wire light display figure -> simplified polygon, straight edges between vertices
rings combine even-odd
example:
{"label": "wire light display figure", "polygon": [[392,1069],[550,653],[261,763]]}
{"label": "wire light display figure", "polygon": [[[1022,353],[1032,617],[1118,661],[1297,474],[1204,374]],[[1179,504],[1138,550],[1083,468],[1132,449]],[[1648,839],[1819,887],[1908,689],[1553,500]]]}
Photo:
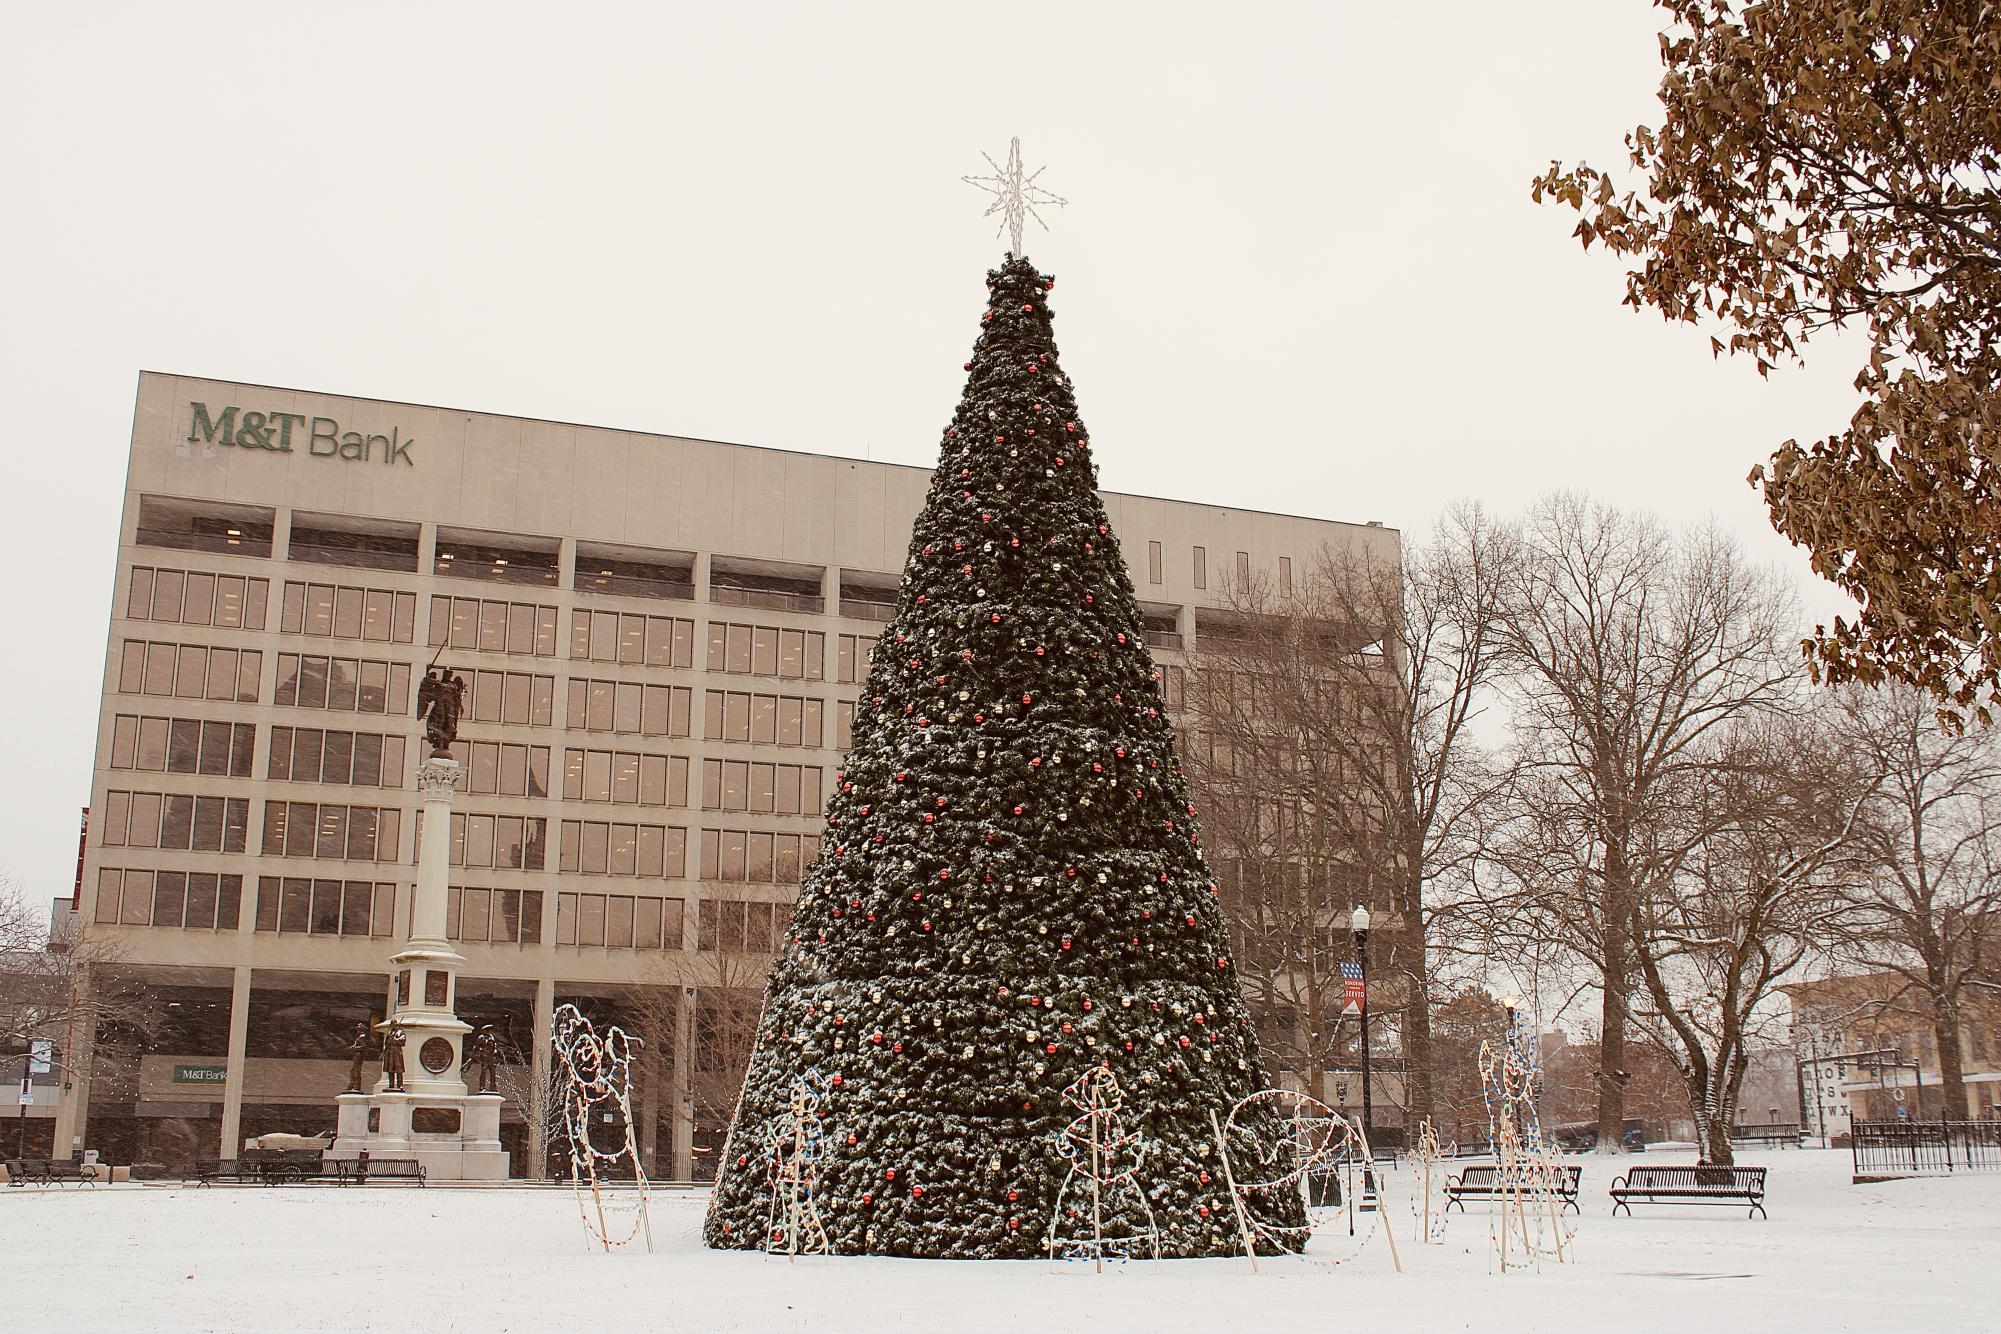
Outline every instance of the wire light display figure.
{"label": "wire light display figure", "polygon": [[1564,1263],[1574,1230],[1563,1221],[1565,1169],[1560,1152],[1542,1135],[1537,1107],[1540,1073],[1535,1022],[1518,1000],[1503,1001],[1508,1015],[1503,1040],[1498,1047],[1490,1040],[1482,1042],[1478,1059],[1496,1169],[1496,1193],[1489,1221],[1491,1255],[1499,1271],[1537,1263],[1544,1255]]}
{"label": "wire light display figure", "polygon": [[817,1189],[825,1139],[820,1107],[827,1082],[814,1070],[792,1078],[787,1106],[768,1126],[767,1165],[772,1191],[764,1249],[771,1254],[800,1255],[830,1254],[832,1249],[818,1210]]}
{"label": "wire light display figure", "polygon": [[1411,1150],[1415,1174],[1412,1213],[1419,1219],[1415,1237],[1419,1243],[1434,1242],[1442,1238],[1447,1217],[1444,1211],[1435,1207],[1438,1192],[1444,1182],[1441,1160],[1456,1156],[1457,1146],[1441,1144],[1430,1118],[1425,1118],[1420,1122],[1418,1134]]}
{"label": "wire light display figure", "polygon": [[1088,1071],[1064,1089],[1064,1101],[1078,1113],[1057,1136],[1057,1149],[1071,1164],[1058,1193],[1045,1244],[1050,1258],[1091,1259],[1100,1273],[1105,1259],[1159,1258],[1159,1231],[1145,1192],[1135,1176],[1149,1146],[1138,1132],[1125,1129],[1122,1121],[1123,1095],[1114,1073],[1101,1066]]}
{"label": "wire light display figure", "polygon": [[[1254,1272],[1258,1271],[1257,1251],[1304,1252],[1309,1240],[1335,1216],[1331,1210],[1308,1207],[1304,1226],[1269,1223],[1245,1206],[1251,1196],[1284,1190],[1303,1193],[1310,1207],[1313,1182],[1332,1174],[1341,1182],[1341,1211],[1353,1236],[1358,1165],[1367,1171],[1373,1163],[1364,1127],[1312,1095],[1287,1088],[1256,1091],[1237,1102],[1223,1121],[1211,1119],[1245,1254]],[[1359,1244],[1364,1246],[1378,1228],[1386,1240],[1394,1268],[1402,1273],[1400,1255],[1386,1217],[1386,1197],[1378,1176],[1373,1221]],[[1249,1125],[1268,1113],[1291,1133],[1268,1137],[1251,1134]]]}
{"label": "wire light display figure", "polygon": [[962,180],[995,195],[995,201],[982,216],[987,218],[999,212],[1004,219],[996,235],[1005,230],[1010,236],[1011,254],[1022,255],[1024,223],[1030,216],[1047,231],[1049,227],[1037,210],[1037,205],[1064,207],[1068,201],[1037,185],[1036,181],[1044,167],[1024,174],[1020,139],[1016,137],[1011,140],[1007,163],[1003,166],[983,151],[982,155],[994,170],[993,176],[963,176]]}
{"label": "wire light display figure", "polygon": [[[600,1034],[575,1006],[566,1002],[555,1011],[552,1044],[565,1085],[563,1119],[571,1160],[571,1183],[584,1227],[607,1252],[627,1244],[643,1232],[647,1249],[652,1250],[648,1181],[633,1132],[631,1086],[639,1041],[613,1025]],[[592,1137],[592,1126],[614,1119],[614,1113],[623,1141],[612,1150],[601,1149]],[[629,1199],[607,1201],[605,1187],[629,1174],[635,1188]],[[613,1215],[628,1214],[622,1235],[614,1235]]]}

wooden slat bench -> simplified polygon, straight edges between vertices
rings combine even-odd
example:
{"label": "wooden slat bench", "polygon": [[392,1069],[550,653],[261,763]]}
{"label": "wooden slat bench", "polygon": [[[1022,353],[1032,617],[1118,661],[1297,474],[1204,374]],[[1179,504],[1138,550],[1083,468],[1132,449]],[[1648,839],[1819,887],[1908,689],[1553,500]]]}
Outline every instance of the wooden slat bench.
{"label": "wooden slat bench", "polygon": [[[1466,1198],[1491,1199],[1504,1194],[1496,1164],[1469,1165],[1457,1174],[1447,1174],[1445,1189],[1447,1198],[1445,1209],[1449,1210],[1456,1203],[1464,1214]],[[1555,1179],[1548,1184],[1570,1212],[1579,1213],[1578,1199],[1581,1181],[1581,1166],[1565,1164],[1557,1168]]]}
{"label": "wooden slat bench", "polygon": [[1762,1203],[1767,1169],[1760,1167],[1693,1166],[1635,1166],[1611,1182],[1610,1194],[1614,1201],[1614,1216],[1623,1208],[1630,1217],[1630,1203],[1748,1204],[1747,1217],[1768,1217]]}

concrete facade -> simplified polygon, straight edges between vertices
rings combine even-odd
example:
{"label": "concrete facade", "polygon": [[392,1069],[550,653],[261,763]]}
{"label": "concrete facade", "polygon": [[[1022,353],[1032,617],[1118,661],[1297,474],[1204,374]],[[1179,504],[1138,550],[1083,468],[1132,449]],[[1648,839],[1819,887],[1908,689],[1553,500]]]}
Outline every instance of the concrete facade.
{"label": "concrete facade", "polygon": [[[461,1017],[505,1024],[534,1061],[519,1080],[537,1085],[553,1006],[578,997],[629,1010],[636,989],[664,998],[642,1138],[662,1178],[699,1175],[718,1128],[701,1124],[706,992],[756,993],[815,839],[869,642],[892,602],[929,470],[738,445],[146,372],[139,380],[93,775],[79,927],[119,946],[122,984],[160,997],[160,1022],[80,1059],[53,1138],[127,1159],[221,1156],[255,1130],[330,1128],[352,1023],[382,1014],[388,957],[406,933],[418,838],[416,680],[435,655],[477,681],[458,747],[492,746],[484,792],[477,755],[452,850],[453,944],[462,955]],[[1192,648],[1224,588],[1242,573],[1283,583],[1325,544],[1398,560],[1395,530],[1110,493],[1104,498],[1164,662]],[[331,772],[338,743],[342,778],[309,783],[294,775],[310,735],[314,772]],[[509,1106],[517,1172],[536,1118]],[[383,755],[367,783],[354,747]]]}

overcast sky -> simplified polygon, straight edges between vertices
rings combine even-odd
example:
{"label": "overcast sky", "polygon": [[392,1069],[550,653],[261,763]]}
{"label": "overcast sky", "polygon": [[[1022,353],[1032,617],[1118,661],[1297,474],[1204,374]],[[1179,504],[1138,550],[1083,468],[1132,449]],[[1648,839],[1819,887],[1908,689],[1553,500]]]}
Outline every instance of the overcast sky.
{"label": "overcast sky", "polygon": [[[0,863],[38,900],[69,891],[78,807],[87,802],[135,380],[142,368],[926,465],[954,407],[998,243],[984,194],[959,181],[1018,134],[1044,185],[1071,201],[1026,248],[1057,280],[1058,334],[1108,488],[1391,525],[1420,536],[1443,505],[1468,496],[1511,514],[1545,490],[1571,486],[1681,525],[1713,518],[1788,576],[1808,580],[1804,559],[1771,534],[1744,475],[1780,441],[1838,430],[1852,408],[1852,361],[1827,348],[1815,366],[1761,383],[1748,364],[1712,362],[1701,334],[1621,309],[1621,268],[1571,241],[1572,216],[1528,202],[1528,180],[1554,156],[1617,162],[1623,132],[1655,113],[1658,12],[1642,0],[1540,0],[1535,4],[1036,3],[511,5],[11,4],[0,7],[0,378],[7,410],[3,689],[9,735],[0,772]],[[1829,591],[1808,590],[1820,615],[1842,605]]]}

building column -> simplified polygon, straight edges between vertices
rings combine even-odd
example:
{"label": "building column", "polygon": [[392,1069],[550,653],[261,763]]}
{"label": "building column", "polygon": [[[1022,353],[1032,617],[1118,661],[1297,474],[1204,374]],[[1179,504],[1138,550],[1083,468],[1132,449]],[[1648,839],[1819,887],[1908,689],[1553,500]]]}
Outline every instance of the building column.
{"label": "building column", "polygon": [[246,1067],[247,1021],[251,994],[252,968],[238,964],[232,970],[232,989],[224,1093],[220,1133],[219,1157],[226,1159],[236,1158],[241,1147],[241,1118]]}
{"label": "building column", "polygon": [[[575,589],[575,570],[577,550],[577,538],[565,536],[559,539],[558,560],[558,587],[562,589]],[[567,625],[562,628],[567,631]]]}
{"label": "building column", "polygon": [[[84,1148],[90,1095],[90,1072],[94,1057],[94,1023],[86,1022],[79,1027],[74,1020],[61,1055],[62,1082],[51,1147],[52,1157],[65,1158],[71,1150]],[[92,1013],[91,994],[93,983],[87,968],[78,986],[76,1010],[85,1015]]]}
{"label": "building column", "polygon": [[1182,637],[1182,652],[1193,653],[1196,649],[1196,619],[1194,606],[1184,604],[1176,607],[1175,618],[1176,632]]}
{"label": "building column", "polygon": [[[292,508],[280,506],[274,509],[272,544],[272,558],[280,560],[289,560],[289,544],[292,521]],[[270,611],[274,617],[278,609],[275,605]]]}
{"label": "building column", "polygon": [[547,1174],[549,1123],[548,1090],[551,1077],[554,995],[554,979],[537,979],[532,1014],[532,1049],[530,1055],[530,1085],[534,1093],[528,1111],[527,1150],[530,1159],[521,1174],[532,1179],[545,1179]]}
{"label": "building column", "polygon": [[693,1134],[692,1061],[691,1057],[694,1027],[695,988],[685,986],[681,992],[681,1002],[677,1009],[672,1078],[674,1094],[670,1104],[673,1124],[672,1163],[671,1179],[687,1180],[693,1177]]}
{"label": "building column", "polygon": [[840,615],[842,568],[837,565],[830,565],[823,572],[821,584],[824,614]]}
{"label": "building column", "polygon": [[693,597],[695,601],[705,603],[710,601],[711,556],[707,551],[694,553],[692,569]]}
{"label": "building column", "polygon": [[417,572],[427,579],[435,574],[438,526],[434,521],[422,521],[419,525],[418,557]]}

